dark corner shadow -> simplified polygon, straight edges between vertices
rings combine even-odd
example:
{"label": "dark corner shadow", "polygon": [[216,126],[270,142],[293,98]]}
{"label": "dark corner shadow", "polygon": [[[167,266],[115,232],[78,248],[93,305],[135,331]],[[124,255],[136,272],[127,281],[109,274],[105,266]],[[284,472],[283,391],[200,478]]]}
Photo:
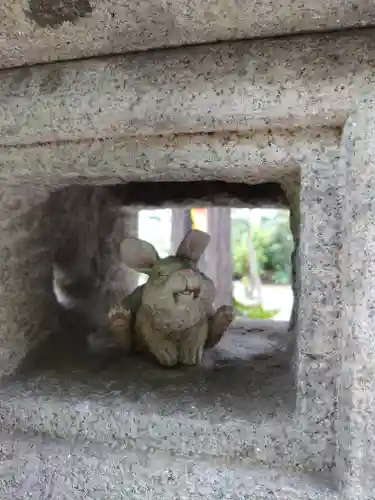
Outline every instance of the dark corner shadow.
{"label": "dark corner shadow", "polygon": [[202,201],[216,205],[227,204],[229,200],[237,201],[248,206],[260,207],[275,206],[288,207],[288,202],[285,193],[278,183],[271,182],[254,185],[243,183],[216,181],[206,181],[172,182],[132,182],[113,185],[109,188],[114,195],[119,198],[124,205],[167,206],[168,203],[180,205],[185,204],[187,200]]}

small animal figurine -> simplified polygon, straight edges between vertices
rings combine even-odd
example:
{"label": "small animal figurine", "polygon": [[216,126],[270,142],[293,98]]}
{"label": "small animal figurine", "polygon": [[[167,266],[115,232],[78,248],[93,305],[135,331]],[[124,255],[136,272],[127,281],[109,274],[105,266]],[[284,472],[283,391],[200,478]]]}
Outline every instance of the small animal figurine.
{"label": "small animal figurine", "polygon": [[234,318],[233,307],[225,305],[214,311],[213,302],[215,295],[215,287],[212,281],[198,269],[197,263],[209,243],[209,235],[203,231],[191,230],[186,235],[174,256],[160,258],[153,245],[137,238],[128,238],[123,241],[121,249],[124,263],[131,268],[149,276],[145,284],[138,287],[118,305],[109,310],[109,328],[117,344],[125,352],[135,351],[153,355],[161,365],[166,366],[199,364],[202,358],[204,348],[214,347],[220,340]]}

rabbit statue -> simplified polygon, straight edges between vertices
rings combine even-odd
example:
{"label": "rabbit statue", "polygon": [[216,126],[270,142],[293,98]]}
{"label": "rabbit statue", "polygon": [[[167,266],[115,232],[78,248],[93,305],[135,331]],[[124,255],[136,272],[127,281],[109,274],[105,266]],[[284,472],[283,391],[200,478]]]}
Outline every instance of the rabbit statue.
{"label": "rabbit statue", "polygon": [[160,258],[153,245],[137,238],[127,238],[123,241],[121,250],[124,263],[129,267],[137,271],[148,275],[148,281],[143,285],[138,287],[119,304],[110,309],[108,316],[109,320],[109,329],[116,344],[125,352],[133,351],[152,354],[162,366],[173,366],[178,364],[189,365],[199,364],[202,358],[204,348],[214,347],[220,340],[234,318],[233,307],[225,305],[214,311],[213,302],[215,295],[215,287],[212,281],[198,269],[197,263],[209,243],[209,235],[203,231],[191,230],[186,235],[174,256]]}

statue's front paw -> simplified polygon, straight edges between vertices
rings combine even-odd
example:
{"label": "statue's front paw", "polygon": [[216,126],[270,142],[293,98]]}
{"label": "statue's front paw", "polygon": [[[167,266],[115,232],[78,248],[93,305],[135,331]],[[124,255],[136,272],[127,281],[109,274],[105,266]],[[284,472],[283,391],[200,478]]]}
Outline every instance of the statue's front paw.
{"label": "statue's front paw", "polygon": [[203,355],[203,348],[202,346],[196,347],[198,346],[184,346],[181,351],[180,354],[180,360],[181,364],[191,366],[195,365],[199,365],[201,363]]}
{"label": "statue's front paw", "polygon": [[234,308],[231,306],[227,305],[223,305],[217,310],[216,315],[217,326],[225,330],[229,327],[233,320],[235,316]]}
{"label": "statue's front paw", "polygon": [[130,309],[124,308],[124,307],[120,305],[115,305],[117,306],[112,307],[108,313],[108,317],[111,322],[115,319],[119,319],[121,318],[128,321],[131,317],[131,313]]}
{"label": "statue's front paw", "polygon": [[235,316],[233,307],[226,305],[222,305],[216,312],[214,316],[210,319],[209,333],[205,348],[212,348],[216,346],[220,341],[226,331],[229,327],[233,320]]}
{"label": "statue's front paw", "polygon": [[115,306],[111,308],[108,314],[109,325],[109,329],[117,345],[124,351],[129,352],[131,348],[131,311],[120,306]]}
{"label": "statue's front paw", "polygon": [[154,354],[161,365],[166,366],[175,366],[178,362],[178,353],[177,349],[174,344],[169,342],[165,342],[160,347],[159,345],[157,350],[154,350]]}

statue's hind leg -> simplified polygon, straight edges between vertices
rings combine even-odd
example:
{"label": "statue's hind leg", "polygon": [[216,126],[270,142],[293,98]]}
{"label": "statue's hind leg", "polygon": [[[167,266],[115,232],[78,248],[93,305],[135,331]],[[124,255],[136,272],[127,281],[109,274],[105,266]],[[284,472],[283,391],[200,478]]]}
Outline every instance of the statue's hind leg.
{"label": "statue's hind leg", "polygon": [[206,340],[205,348],[211,348],[217,345],[220,341],[223,335],[229,327],[232,322],[234,318],[234,310],[232,306],[222,305],[216,312],[209,320],[207,342]]}

